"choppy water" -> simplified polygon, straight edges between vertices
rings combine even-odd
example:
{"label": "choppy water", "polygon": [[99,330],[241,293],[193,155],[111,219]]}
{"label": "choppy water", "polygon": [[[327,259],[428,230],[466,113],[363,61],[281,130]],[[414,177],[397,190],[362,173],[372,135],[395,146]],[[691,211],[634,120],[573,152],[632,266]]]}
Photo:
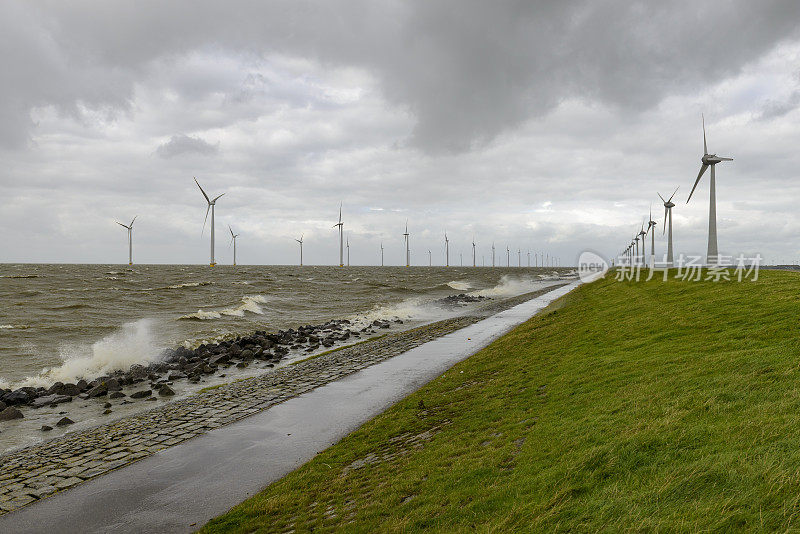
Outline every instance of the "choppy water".
{"label": "choppy water", "polygon": [[509,296],[539,288],[538,282],[555,274],[553,269],[505,268],[421,268],[254,266],[189,266],[143,265],[131,268],[114,265],[0,265],[0,387],[35,385],[99,376],[108,371],[152,360],[164,348],[264,330],[270,331],[337,318],[387,318],[397,316],[414,324],[446,316],[448,311],[429,303],[435,299],[462,292],[477,292],[489,296]]}
{"label": "choppy water", "polygon": [[[467,312],[478,303],[454,309],[436,302],[446,296],[464,293],[503,298],[535,290],[557,282],[559,275],[553,268],[442,268],[282,266],[182,266],[144,265],[131,268],[113,265],[0,265],[0,388],[48,386],[57,381],[76,382],[80,377],[90,380],[119,369],[126,370],[133,364],[156,361],[164,349],[182,344],[189,346],[261,330],[273,332],[306,324],[319,324],[331,319],[349,319],[359,325],[378,319],[402,318],[402,326],[392,322],[393,328],[405,328]],[[117,403],[110,415],[102,413],[102,404],[94,399],[74,401],[65,405],[25,410],[25,418],[0,424],[0,452],[132,414],[169,400],[152,397],[157,402]],[[255,364],[245,369],[229,368],[203,378],[201,382],[175,381],[176,400],[203,388],[271,370]],[[76,424],[44,433],[41,425],[51,426],[66,413]],[[300,352],[283,359],[279,367],[308,354]]]}

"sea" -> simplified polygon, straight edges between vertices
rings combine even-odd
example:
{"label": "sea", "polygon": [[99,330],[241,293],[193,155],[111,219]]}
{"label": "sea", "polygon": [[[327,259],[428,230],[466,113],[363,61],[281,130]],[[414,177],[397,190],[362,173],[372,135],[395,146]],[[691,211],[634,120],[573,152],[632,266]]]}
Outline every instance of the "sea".
{"label": "sea", "polygon": [[[393,320],[394,329],[403,329],[468,312],[471,304],[455,308],[438,302],[445,297],[462,293],[500,299],[536,290],[576,274],[567,268],[401,267],[260,266],[138,265],[1,264],[0,269],[0,388],[12,389],[24,386],[51,386],[55,381],[74,382],[81,378],[89,380],[132,365],[156,361],[164,349],[182,345],[191,348],[207,342],[219,341],[261,330],[272,332],[308,324],[319,324],[332,319],[350,319],[357,327],[378,320]],[[37,428],[57,415],[41,408],[36,417],[0,425],[0,451],[24,445],[35,439]],[[100,414],[86,412],[78,426],[96,424]],[[180,386],[179,398],[210,384]],[[115,417],[126,415],[137,408],[116,409]],[[267,371],[248,370],[241,374]]]}

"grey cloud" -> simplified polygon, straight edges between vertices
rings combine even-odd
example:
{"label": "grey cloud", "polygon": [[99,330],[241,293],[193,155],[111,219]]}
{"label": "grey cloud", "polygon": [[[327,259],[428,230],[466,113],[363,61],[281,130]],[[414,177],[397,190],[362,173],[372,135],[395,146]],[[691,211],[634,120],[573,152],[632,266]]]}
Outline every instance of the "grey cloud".
{"label": "grey cloud", "polygon": [[533,117],[544,115],[564,99],[577,97],[601,101],[632,113],[651,108],[671,93],[691,90],[734,73],[784,40],[797,35],[800,4],[790,0],[638,3],[626,1],[496,2],[451,0],[410,3],[351,1],[319,2],[141,2],[131,5],[89,1],[76,4],[5,2],[1,19],[10,27],[20,18],[26,23],[5,37],[4,46],[17,52],[3,55],[0,66],[14,78],[30,74],[30,82],[4,89],[0,115],[12,119],[0,138],[6,142],[26,136],[26,114],[31,106],[52,104],[67,112],[76,104],[127,106],[137,73],[157,59],[216,49],[234,50],[258,58],[276,54],[312,58],[334,65],[362,67],[376,76],[387,99],[415,115],[416,123],[409,142],[428,152],[463,151],[483,145]]}
{"label": "grey cloud", "polygon": [[215,144],[211,144],[204,140],[198,137],[188,136],[184,134],[173,135],[170,140],[160,145],[156,150],[157,154],[163,158],[171,158],[180,155],[192,153],[204,155],[211,155],[219,152],[219,143]]}

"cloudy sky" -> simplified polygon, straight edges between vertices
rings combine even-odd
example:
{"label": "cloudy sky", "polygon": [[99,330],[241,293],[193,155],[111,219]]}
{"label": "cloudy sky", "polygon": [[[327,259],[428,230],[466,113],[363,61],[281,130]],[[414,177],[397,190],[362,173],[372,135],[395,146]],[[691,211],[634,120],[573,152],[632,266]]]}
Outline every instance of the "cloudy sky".
{"label": "cloudy sky", "polygon": [[[664,212],[656,193],[669,194],[678,186],[674,225],[676,252],[705,253],[708,209],[707,175],[688,205],[686,199],[698,170],[702,147],[701,113],[705,113],[710,151],[736,158],[717,169],[719,243],[722,254],[761,254],[770,262],[796,262],[800,256],[800,180],[800,2],[789,0],[680,2],[584,1],[278,1],[266,2],[138,1],[5,1],[0,4],[0,262],[123,262],[127,256],[126,231],[114,223],[138,215],[134,235],[135,261],[146,263],[202,263],[208,261],[208,229],[201,235],[206,206],[191,177],[195,176],[210,194],[227,193],[217,204],[217,261],[230,262],[232,254],[223,233],[229,223],[239,234],[239,263],[291,263],[297,260],[296,236],[305,235],[305,261],[331,265],[339,255],[335,221],[341,200],[354,264],[375,264],[383,241],[388,264],[403,262],[403,226],[408,218],[414,262],[443,261],[443,232],[450,234],[452,263],[462,250],[467,263],[473,234],[478,245],[478,264],[492,246],[558,255],[566,265],[586,248],[613,257],[633,235],[650,210],[661,224]],[[655,246],[664,250],[660,231]]]}

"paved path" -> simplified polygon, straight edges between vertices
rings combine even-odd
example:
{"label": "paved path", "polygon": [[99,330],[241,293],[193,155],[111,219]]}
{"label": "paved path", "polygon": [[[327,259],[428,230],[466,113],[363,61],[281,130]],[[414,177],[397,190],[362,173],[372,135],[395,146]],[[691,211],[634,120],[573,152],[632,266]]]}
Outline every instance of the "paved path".
{"label": "paved path", "polygon": [[207,431],[191,440],[160,451],[132,464],[0,517],[0,532],[182,532],[191,531],[288,473],[393,404],[534,314],[553,300],[575,287],[576,283],[559,288],[393,357],[306,392],[227,426]]}

